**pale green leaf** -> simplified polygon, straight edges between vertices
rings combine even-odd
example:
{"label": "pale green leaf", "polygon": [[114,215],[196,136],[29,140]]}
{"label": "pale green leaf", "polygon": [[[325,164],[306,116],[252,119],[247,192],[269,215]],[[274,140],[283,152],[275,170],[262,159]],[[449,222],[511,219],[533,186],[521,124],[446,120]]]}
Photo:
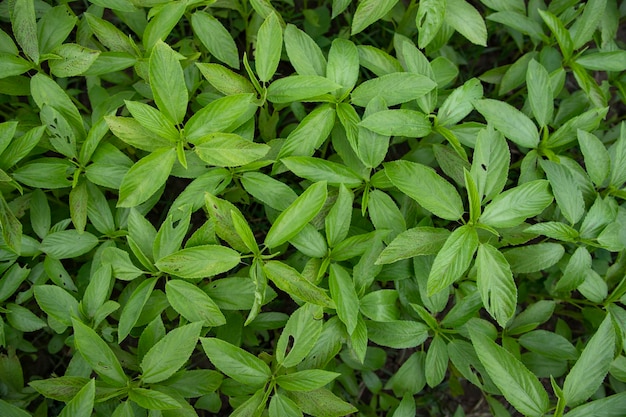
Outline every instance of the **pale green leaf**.
{"label": "pale green leaf", "polygon": [[535,180],[510,189],[501,194],[497,195],[484,209],[479,221],[492,227],[500,228],[513,227],[519,225],[526,219],[540,214],[552,202],[553,198],[548,188],[549,184],[547,180]]}
{"label": "pale green leaf", "polygon": [[170,173],[176,159],[176,152],[174,148],[162,148],[146,156],[133,165],[123,178],[120,188],[120,193],[119,200],[117,204],[118,207],[134,207],[144,202],[154,195],[165,183]]}
{"label": "pale green leaf", "polygon": [[539,143],[539,134],[537,128],[530,118],[514,107],[504,102],[491,99],[482,99],[474,102],[475,108],[484,116],[488,123],[493,124],[494,127],[505,135],[509,139],[519,145],[528,148],[535,148]]}

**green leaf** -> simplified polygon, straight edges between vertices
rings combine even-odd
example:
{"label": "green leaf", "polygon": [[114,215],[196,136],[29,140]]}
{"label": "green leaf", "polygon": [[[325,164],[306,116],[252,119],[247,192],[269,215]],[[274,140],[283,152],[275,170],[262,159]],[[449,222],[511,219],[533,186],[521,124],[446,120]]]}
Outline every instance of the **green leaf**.
{"label": "green leaf", "polygon": [[539,244],[516,247],[505,251],[504,254],[511,268],[512,272],[517,273],[530,273],[544,270],[554,265],[560,260],[564,253],[564,249],[562,245],[550,242],[539,243]]}
{"label": "green leaf", "polygon": [[322,314],[322,308],[318,305],[307,303],[295,311],[289,318],[280,336],[276,345],[276,360],[279,365],[284,368],[291,368],[302,362],[312,350],[323,328],[323,324],[321,318]]}
{"label": "green leaf", "polygon": [[573,42],[573,49],[579,49],[591,40],[598,26],[601,21],[607,5],[607,0],[590,0],[585,4],[583,12],[575,21],[570,30]]}
{"label": "green leaf", "polygon": [[72,316],[78,316],[78,303],[76,299],[61,287],[53,285],[36,285],[34,289],[35,298],[40,307],[49,317],[49,323],[56,322],[61,324],[61,326],[50,326],[58,333],[63,333],[66,327],[72,325]]}
{"label": "green leaf", "polygon": [[258,107],[253,102],[254,94],[245,93],[226,96],[213,101],[195,113],[186,123],[184,132],[187,140],[194,144],[200,139],[212,133],[219,132],[231,132],[251,118]]}
{"label": "green leaf", "polygon": [[427,117],[423,113],[412,110],[399,109],[397,110],[385,110],[377,112],[363,119],[358,125],[366,128],[378,134],[392,136],[423,137],[428,135],[431,131],[431,124]]}
{"label": "green leaf", "polygon": [[358,45],[357,48],[359,52],[360,62],[361,66],[368,69],[378,76],[381,76],[397,72],[402,72],[403,68],[397,59],[380,49],[370,45]]}
{"label": "green leaf", "polygon": [[521,146],[528,148],[534,148],[538,146],[539,142],[539,134],[537,128],[530,118],[514,107],[502,101],[490,99],[482,99],[474,102],[475,108],[484,116],[488,123],[493,124],[494,127],[501,132],[512,141]]}
{"label": "green leaf", "polygon": [[585,212],[585,206],[582,194],[570,171],[562,165],[548,160],[541,160],[541,166],[550,182],[557,204],[563,215],[572,225],[578,222]]}
{"label": "green leaf", "polygon": [[282,50],[283,36],[281,24],[277,15],[275,12],[271,12],[265,19],[263,23],[258,30],[257,37],[255,54],[256,64],[256,70],[260,81],[264,82],[268,82],[275,73],[279,63]]}
{"label": "green leaf", "polygon": [[373,342],[379,345],[397,349],[413,348],[423,343],[428,337],[428,326],[422,323],[414,321],[397,320],[386,322],[366,321],[368,338]]}
{"label": "green leaf", "polygon": [[484,209],[479,221],[489,226],[499,228],[514,227],[519,225],[526,219],[538,215],[547,207],[551,204],[553,198],[548,188],[549,182],[544,180],[531,181],[510,189],[496,196]]}
{"label": "green leaf", "polygon": [[584,68],[589,70],[600,71],[626,71],[626,51],[620,50],[621,51],[601,52],[591,53],[583,55],[577,58],[575,62]]}
{"label": "green leaf", "polygon": [[60,58],[49,61],[51,74],[61,78],[82,75],[91,67],[101,53],[99,50],[90,49],[80,45],[71,43],[66,43],[54,49],[53,53]]}
{"label": "green leaf", "polygon": [[3,302],[13,295],[20,286],[26,279],[30,273],[30,269],[26,267],[21,267],[19,264],[15,263],[4,273],[0,279],[0,302]]}
{"label": "green leaf", "polygon": [[315,75],[291,75],[277,80],[271,83],[267,89],[267,100],[273,103],[287,103],[299,101],[316,101],[317,97],[336,90],[342,86],[324,77]]}
{"label": "green leaf", "polygon": [[[125,103],[127,108],[135,120],[144,128],[160,136],[169,140],[169,142],[163,142],[165,146],[173,147],[173,142],[178,140],[180,134],[174,125],[174,121],[169,117],[165,117],[163,113],[153,107],[140,102],[126,100]],[[111,117],[106,120],[112,131],[117,135],[116,131],[120,132],[120,138],[125,141],[127,136],[133,146],[139,139],[142,132],[135,128],[126,121],[121,118],[115,118]]]}
{"label": "green leaf", "polygon": [[28,309],[20,305],[12,303],[7,303],[4,307],[6,310],[6,318],[9,324],[15,329],[22,332],[33,332],[46,327],[47,323]]}
{"label": "green leaf", "polygon": [[134,118],[127,117],[105,116],[105,120],[109,128],[114,135],[126,143],[136,148],[150,152],[166,147],[173,147],[174,134],[178,138],[178,133],[171,123],[155,108],[136,102],[127,101],[126,105]]}
{"label": "green leaf", "polygon": [[302,412],[296,404],[290,399],[284,395],[275,392],[272,396],[270,400],[268,409],[269,413],[269,417],[302,417]]}
{"label": "green leaf", "polygon": [[435,334],[428,349],[425,361],[425,375],[427,383],[431,388],[437,386],[444,380],[448,366],[449,354],[448,356],[447,345],[443,337],[438,334]]}
{"label": "green leaf", "polygon": [[308,188],[291,204],[282,212],[274,222],[267,234],[264,242],[267,247],[272,248],[279,246],[289,240],[296,235],[318,214],[326,200],[327,194],[327,186],[325,181],[320,181],[313,184]]}
{"label": "green leaf", "polygon": [[535,352],[547,357],[562,360],[576,360],[579,355],[577,349],[566,339],[561,335],[544,330],[535,330],[524,334],[518,339],[521,346],[530,351]]}
{"label": "green leaf", "polygon": [[129,334],[137,322],[143,309],[148,301],[150,296],[153,292],[155,285],[158,280],[155,276],[154,278],[147,279],[137,286],[128,299],[121,312],[121,313],[118,325],[118,343],[121,343]]}
{"label": "green leaf", "polygon": [[423,49],[431,43],[436,37],[443,25],[446,8],[446,1],[438,0],[424,0],[419,2],[416,18],[416,25],[418,32],[418,45],[420,49]]}
{"label": "green leaf", "polygon": [[195,349],[202,326],[202,322],[195,322],[177,328],[169,332],[152,347],[145,355],[141,363],[142,374],[141,379],[144,383],[155,383],[163,381],[171,376],[185,364]]}
{"label": "green leaf", "polygon": [[4,78],[19,75],[24,73],[32,68],[32,64],[28,61],[18,56],[6,53],[0,53],[0,78]]}
{"label": "green leaf", "polygon": [[363,181],[354,171],[344,165],[318,158],[303,156],[291,156],[293,157],[282,158],[281,161],[288,169],[300,177],[305,178],[313,182],[320,182],[325,181],[329,184],[336,186],[342,184],[347,187],[352,188],[360,186]]}
{"label": "green leaf", "polygon": [[335,93],[336,97],[341,99],[346,94],[353,89],[358,80],[359,72],[359,57],[358,50],[354,44],[350,41],[345,39],[338,38],[333,40],[329,53],[326,77],[343,87]]}
{"label": "green leaf", "polygon": [[476,184],[468,170],[464,168],[463,170],[465,187],[467,191],[468,198],[470,210],[470,221],[473,225],[477,221],[480,216],[481,212],[481,197],[478,192]]}
{"label": "green leaf", "polygon": [[100,375],[104,380],[109,382],[116,386],[127,386],[128,378],[124,373],[118,359],[110,348],[98,335],[95,331],[76,319],[72,318],[72,322],[74,330],[74,343],[77,350],[94,371]]}
{"label": "green leaf", "polygon": [[330,391],[324,388],[321,388],[313,391],[295,392],[288,392],[287,396],[292,399],[303,412],[318,417],[341,417],[358,411],[356,407],[342,400]]}
{"label": "green leaf", "polygon": [[181,124],[186,114],[188,99],[188,93],[182,68],[179,62],[180,55],[174,51],[165,43],[161,41],[157,41],[152,50],[149,61],[149,68],[150,84],[156,105],[174,124]]}
{"label": "green leaf", "polygon": [[311,369],[278,376],[276,379],[277,384],[282,388],[289,391],[312,391],[323,387],[342,374],[318,369]]}
{"label": "green leaf", "polygon": [[59,259],[75,258],[91,251],[99,242],[97,237],[88,232],[79,233],[76,229],[71,229],[48,234],[41,243],[40,250],[45,253],[54,258]]}
{"label": "green leaf", "polygon": [[194,150],[201,159],[211,165],[225,167],[234,167],[248,164],[257,160],[265,156],[270,149],[269,145],[256,143],[247,140],[236,134],[228,133],[212,133],[196,140]]}
{"label": "green leaf", "polygon": [[561,222],[551,221],[553,222],[547,222],[537,223],[525,229],[524,232],[529,233],[539,234],[558,240],[574,242],[579,235],[577,230]]}
{"label": "green leaf", "polygon": [[288,294],[313,304],[331,308],[336,308],[333,300],[327,295],[326,291],[314,285],[304,277],[296,270],[279,261],[269,261],[264,264],[263,269],[269,279],[279,288]]}
{"label": "green leaf", "polygon": [[119,207],[134,207],[146,201],[158,191],[165,183],[170,173],[176,159],[176,150],[173,148],[163,148],[153,152],[143,158],[133,165],[123,178],[120,188],[119,199],[117,205]]}
{"label": "green leaf", "polygon": [[465,225],[454,230],[447,239],[443,246],[436,256],[429,275],[427,287],[429,296],[435,294],[445,289],[461,277],[470,265],[479,243],[477,234],[475,229],[469,226]]}
{"label": "green leaf", "polygon": [[543,65],[533,59],[529,63],[526,75],[526,82],[528,90],[528,100],[534,116],[540,126],[546,126],[551,122],[554,108],[552,89],[545,87],[550,85],[550,80],[548,72]]}
{"label": "green leaf", "polygon": [[245,94],[255,93],[254,87],[248,79],[228,69],[221,65],[213,63],[196,63],[196,65],[204,77],[212,86],[223,94],[227,96],[247,93]]}
{"label": "green leaf", "polygon": [[176,1],[167,3],[160,7],[152,17],[150,21],[144,29],[142,39],[145,50],[150,51],[159,40],[165,40],[168,35],[181,19],[186,9],[187,3],[183,1]]}
{"label": "green leaf", "polygon": [[348,188],[343,185],[339,185],[339,192],[336,200],[325,219],[325,228],[326,236],[329,246],[333,247],[347,237],[349,230],[351,221],[354,195]]}
{"label": "green leaf", "polygon": [[360,300],[360,309],[364,316],[372,320],[383,322],[398,320],[400,317],[400,311],[397,305],[398,298],[399,296],[397,291],[393,290],[380,290],[367,293]]}
{"label": "green leaf", "polygon": [[15,180],[30,187],[46,189],[56,189],[70,187],[72,183],[70,178],[73,168],[69,160],[58,158],[41,158],[21,166],[12,173]]}
{"label": "green leaf", "polygon": [[289,60],[296,71],[299,75],[326,76],[326,60],[320,48],[309,35],[292,24],[287,24],[284,35],[284,39],[285,47]]}
{"label": "green leaf", "polygon": [[586,400],[594,394],[603,382],[608,372],[614,356],[615,344],[615,330],[612,322],[611,315],[607,315],[596,332],[589,341],[577,361],[571,369],[566,378],[564,383],[563,390],[564,397],[568,406],[574,406],[579,404]]}
{"label": "green leaf", "polygon": [[620,126],[620,135],[616,142],[611,147],[609,151],[611,158],[611,169],[610,184],[617,187],[621,187],[626,180],[626,123],[622,122]]}
{"label": "green leaf", "polygon": [[393,106],[417,99],[427,94],[436,87],[436,83],[426,76],[414,73],[396,72],[365,81],[358,85],[351,93],[351,100],[353,104],[364,108],[374,97],[379,96],[384,99],[385,103],[389,106]]}
{"label": "green leaf", "polygon": [[439,109],[437,115],[437,126],[451,126],[456,124],[462,120],[473,110],[475,101],[483,98],[483,87],[478,79],[472,78],[456,89],[448,96]]}
{"label": "green leaf", "polygon": [[445,22],[470,41],[476,45],[487,46],[487,31],[484,20],[479,12],[469,3],[464,0],[447,0],[444,18]]}
{"label": "green leaf", "polygon": [[18,407],[0,398],[0,411],[4,417],[31,417],[31,414],[28,412],[23,410],[23,408]]}
{"label": "green leaf", "polygon": [[206,354],[216,368],[239,383],[254,386],[260,386],[266,383],[270,379],[272,372],[266,363],[261,360],[250,353],[225,341],[215,338],[200,338],[202,346]]}
{"label": "green leaf", "polygon": [[385,172],[393,184],[404,193],[416,201],[427,210],[441,218],[451,220],[457,220],[461,218],[464,211],[461,199],[457,191],[451,184],[441,177],[431,168],[421,164],[407,161],[396,161],[385,164]]}
{"label": "green leaf", "polygon": [[317,148],[321,146],[330,134],[335,123],[335,110],[331,106],[325,105],[321,105],[308,114],[289,135],[280,149],[277,160],[285,157],[294,155],[307,156],[312,156]]}
{"label": "green leaf", "polygon": [[169,274],[191,279],[210,277],[228,271],[236,266],[240,261],[240,257],[239,253],[227,247],[218,245],[202,245],[180,250],[164,257],[158,260],[154,265],[160,270]]}
{"label": "green leaf", "polygon": [[578,142],[584,158],[585,166],[587,173],[596,186],[600,187],[608,177],[611,167],[609,154],[603,143],[594,135],[585,131],[579,129],[577,132]]}
{"label": "green leaf", "polygon": [[374,0],[359,0],[358,5],[353,17],[351,27],[351,35],[353,36],[361,32],[366,28],[383,17],[394,7],[398,0],[384,0],[380,1]]}
{"label": "green leaf", "polygon": [[168,395],[158,391],[144,388],[132,387],[128,393],[128,398],[144,409],[155,410],[167,410],[180,409],[181,405],[173,398]]}
{"label": "green leaf", "polygon": [[15,39],[21,48],[25,53],[34,63],[38,64],[40,59],[39,47],[38,43],[36,18],[34,4],[34,0],[17,0],[13,3],[10,15],[13,32]]}
{"label": "green leaf", "polygon": [[[238,49],[229,31],[223,26],[219,20],[209,14],[202,11],[195,11],[191,17],[191,23],[194,32],[202,44],[206,47],[210,54],[214,56],[219,60],[236,69],[240,68]],[[212,64],[197,64],[199,66],[210,65]]]}
{"label": "green leaf", "polygon": [[620,417],[623,413],[624,407],[626,407],[626,393],[623,392],[618,394],[612,395],[599,399],[588,402],[573,409],[566,413],[564,417],[583,417],[600,414],[606,417]]}
{"label": "green leaf", "polygon": [[329,287],[331,296],[337,307],[337,314],[341,321],[345,324],[350,336],[355,330],[359,313],[359,301],[353,280],[349,273],[339,265],[331,263],[329,279]]}
{"label": "green leaf", "polygon": [[22,225],[16,217],[4,198],[0,196],[0,224],[2,228],[2,236],[7,246],[17,254],[21,254],[22,242]]}
{"label": "green leaf", "polygon": [[84,385],[76,395],[68,402],[59,415],[59,417],[91,417],[93,410],[96,390],[95,383],[95,379],[91,378],[88,383]]}
{"label": "green leaf", "polygon": [[87,221],[87,214],[88,200],[89,198],[87,188],[87,182],[82,182],[74,188],[73,188],[69,195],[70,209],[70,215],[75,228],[80,233],[84,232]]}
{"label": "green leaf", "polygon": [[98,41],[111,51],[124,52],[132,54],[136,54],[134,42],[112,23],[87,12],[83,13],[83,15],[93,34],[97,37]]}
{"label": "green leaf", "polygon": [[426,227],[415,227],[400,234],[384,249],[376,261],[376,264],[382,265],[396,262],[400,260],[422,255],[434,255],[438,253],[443,246],[450,234],[448,230],[442,228]]}
{"label": "green leaf", "polygon": [[503,394],[509,403],[515,407],[518,411],[527,416],[542,416],[547,412],[549,405],[549,399],[545,390],[537,378],[517,359],[505,349],[499,346],[487,336],[480,332],[475,325],[469,327],[471,339],[477,355],[493,382]]}
{"label": "green leaf", "polygon": [[214,301],[203,291],[195,285],[181,280],[169,280],[166,285],[166,294],[168,301],[173,308],[186,319],[191,322],[202,322],[204,327],[220,326],[226,323],[226,319]]}
{"label": "green leaf", "polygon": [[231,209],[231,216],[234,228],[241,239],[249,251],[255,254],[260,253],[259,248],[254,235],[250,226],[243,216],[239,210],[235,209]]}
{"label": "green leaf", "polygon": [[562,21],[550,11],[538,9],[537,11],[543,20],[555,37],[559,45],[565,61],[569,60],[574,50],[574,44],[571,36],[569,32],[565,27]]}
{"label": "green leaf", "polygon": [[488,244],[480,244],[478,249],[476,261],[477,273],[477,285],[480,292],[483,304],[488,312],[498,323],[501,327],[505,327],[507,323],[513,316],[515,312],[517,304],[517,288],[514,281],[510,267],[506,259],[502,253],[492,246]]}

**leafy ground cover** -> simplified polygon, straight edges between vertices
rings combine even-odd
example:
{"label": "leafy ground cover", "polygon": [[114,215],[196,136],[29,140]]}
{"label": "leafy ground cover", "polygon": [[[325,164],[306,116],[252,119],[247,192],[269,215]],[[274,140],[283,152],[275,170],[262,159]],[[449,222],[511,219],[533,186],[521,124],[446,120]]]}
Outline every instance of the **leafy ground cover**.
{"label": "leafy ground cover", "polygon": [[0,274],[0,415],[7,417],[320,416],[623,416],[626,405],[626,255],[626,74],[625,1],[420,0],[300,1],[236,0],[100,0],[57,2],[6,0],[0,3]]}

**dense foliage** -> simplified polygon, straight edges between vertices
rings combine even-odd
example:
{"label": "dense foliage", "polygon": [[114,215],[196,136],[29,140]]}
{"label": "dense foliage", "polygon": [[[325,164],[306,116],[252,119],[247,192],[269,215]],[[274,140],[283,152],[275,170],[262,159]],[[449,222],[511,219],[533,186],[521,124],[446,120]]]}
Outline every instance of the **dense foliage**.
{"label": "dense foliage", "polygon": [[614,0],[480,0],[331,0],[91,0],[79,1],[5,0],[0,3],[0,219],[0,416],[11,417],[303,416],[363,416],[466,415],[587,416],[623,416],[626,405],[626,122],[625,2]]}

